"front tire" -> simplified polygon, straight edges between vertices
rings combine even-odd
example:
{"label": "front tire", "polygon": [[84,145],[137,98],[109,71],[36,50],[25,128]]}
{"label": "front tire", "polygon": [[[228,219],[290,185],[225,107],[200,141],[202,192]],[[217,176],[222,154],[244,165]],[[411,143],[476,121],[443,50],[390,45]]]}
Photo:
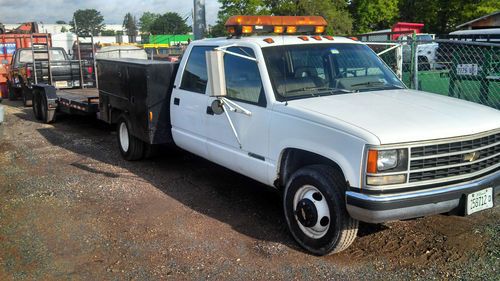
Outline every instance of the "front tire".
{"label": "front tire", "polygon": [[346,210],[345,201],[346,182],[340,171],[332,167],[321,165],[312,165],[300,169],[292,175],[285,188],[283,195],[283,202],[285,217],[292,236],[306,250],[316,255],[326,255],[341,252],[350,246],[356,237],[358,226],[358,221],[350,217]]}
{"label": "front tire", "polygon": [[122,115],[119,119],[117,126],[117,134],[118,146],[121,154],[123,158],[130,161],[134,161],[142,159],[144,155],[145,146],[144,142],[132,135],[131,134],[131,123],[126,115]]}
{"label": "front tire", "polygon": [[39,92],[34,90],[33,101],[33,109],[34,117],[38,120],[43,120],[43,118],[41,104],[40,100],[41,100],[39,93]]}

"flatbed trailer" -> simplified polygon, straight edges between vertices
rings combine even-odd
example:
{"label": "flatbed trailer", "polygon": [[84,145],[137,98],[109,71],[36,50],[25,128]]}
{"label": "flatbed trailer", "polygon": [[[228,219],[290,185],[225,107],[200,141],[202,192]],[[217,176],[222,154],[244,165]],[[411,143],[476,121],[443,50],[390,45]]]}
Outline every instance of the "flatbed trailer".
{"label": "flatbed trailer", "polygon": [[138,149],[128,152],[120,150],[124,157],[129,160],[138,160],[144,157],[151,146],[173,142],[171,132],[169,103],[173,87],[173,83],[178,67],[178,63],[133,59],[103,59],[97,61],[99,88],[61,89],[57,89],[53,86],[45,84],[38,84],[34,86],[33,94],[33,111],[36,118],[46,123],[55,122],[57,114],[81,115],[94,116],[106,123],[113,125],[120,123],[125,124],[127,128],[117,128],[119,132],[126,130],[131,135],[130,144]]}

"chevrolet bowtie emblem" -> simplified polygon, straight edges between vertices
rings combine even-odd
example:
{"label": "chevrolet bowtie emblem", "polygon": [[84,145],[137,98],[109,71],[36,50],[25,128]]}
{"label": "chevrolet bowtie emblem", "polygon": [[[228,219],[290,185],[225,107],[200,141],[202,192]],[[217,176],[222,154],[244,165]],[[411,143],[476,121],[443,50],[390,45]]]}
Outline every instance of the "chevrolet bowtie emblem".
{"label": "chevrolet bowtie emblem", "polygon": [[476,152],[478,151],[474,152],[468,153],[464,155],[463,160],[467,162],[472,162],[478,160],[480,156],[480,152]]}

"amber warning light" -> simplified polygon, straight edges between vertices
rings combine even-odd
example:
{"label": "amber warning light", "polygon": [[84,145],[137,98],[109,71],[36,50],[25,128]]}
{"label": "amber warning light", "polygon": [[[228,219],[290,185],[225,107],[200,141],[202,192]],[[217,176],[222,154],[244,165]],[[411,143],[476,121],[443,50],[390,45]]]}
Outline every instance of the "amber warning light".
{"label": "amber warning light", "polygon": [[228,19],[225,25],[228,32],[232,35],[238,36],[259,33],[292,34],[322,34],[325,32],[327,24],[326,20],[320,16],[233,16]]}

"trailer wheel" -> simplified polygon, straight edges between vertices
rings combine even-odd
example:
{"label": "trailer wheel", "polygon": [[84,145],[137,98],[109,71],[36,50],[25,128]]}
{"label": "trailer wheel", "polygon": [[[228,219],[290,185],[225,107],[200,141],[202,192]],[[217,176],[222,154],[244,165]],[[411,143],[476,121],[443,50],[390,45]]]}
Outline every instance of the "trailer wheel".
{"label": "trailer wheel", "polygon": [[26,107],[31,107],[32,105],[32,100],[28,99],[27,96],[29,89],[27,86],[23,85],[22,86],[22,94],[23,106]]}
{"label": "trailer wheel", "polygon": [[130,161],[134,161],[142,159],[144,155],[145,146],[144,142],[132,135],[131,134],[131,123],[126,115],[122,115],[119,119],[117,125],[117,136],[119,149],[121,154],[123,158]]}
{"label": "trailer wheel", "polygon": [[42,120],[43,118],[40,99],[39,91],[35,90],[34,89],[33,102],[33,111],[34,115],[37,120]]}
{"label": "trailer wheel", "polygon": [[336,170],[335,168],[323,165],[312,165],[300,169],[294,173],[285,188],[283,195],[283,202],[285,217],[290,231],[295,240],[304,248],[310,252],[317,255],[325,255],[339,252],[345,250],[356,238],[358,227],[358,221],[350,217],[346,210],[345,199],[346,182],[340,171]]}
{"label": "trailer wheel", "polygon": [[9,81],[8,84],[8,98],[11,102],[12,101],[16,100],[16,95],[15,90],[11,83]]}
{"label": "trailer wheel", "polygon": [[56,117],[55,110],[50,110],[48,106],[47,96],[46,96],[45,92],[42,92],[39,96],[40,109],[41,121],[48,124],[51,123],[55,122]]}

